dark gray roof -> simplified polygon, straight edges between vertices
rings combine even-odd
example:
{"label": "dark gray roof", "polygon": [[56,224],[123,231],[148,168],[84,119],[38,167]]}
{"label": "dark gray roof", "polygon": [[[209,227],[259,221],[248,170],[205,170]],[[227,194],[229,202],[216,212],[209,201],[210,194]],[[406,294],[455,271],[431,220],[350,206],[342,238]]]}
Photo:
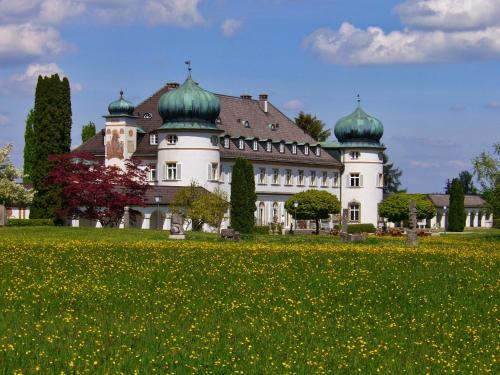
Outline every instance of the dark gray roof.
{"label": "dark gray roof", "polygon": [[[449,206],[450,196],[445,194],[428,194],[428,196],[431,201],[436,207],[440,207]],[[476,208],[485,207],[486,203],[480,196],[470,195],[466,195],[464,201],[464,206],[467,207],[473,207],[471,208],[478,207]]]}
{"label": "dark gray roof", "polygon": [[[245,150],[240,150],[232,143],[230,149],[221,148],[221,158],[244,157],[253,161],[286,162],[340,166],[341,164],[336,158],[323,150],[318,158],[315,154],[313,146],[307,156],[303,151],[303,146],[299,146],[297,154],[293,155],[287,145],[285,153],[278,153],[277,142],[282,141],[313,145],[319,144],[301,129],[290,119],[269,102],[267,114],[261,107],[260,100],[256,100],[217,94],[221,107],[219,128],[223,131],[222,135],[227,135],[233,138],[241,137],[246,138],[256,138],[262,140],[269,139],[273,141],[273,149],[271,153],[265,151],[261,144],[256,152],[248,144]],[[137,148],[134,155],[139,157],[150,156],[156,156],[157,146],[149,144],[149,134],[154,132],[163,124],[157,109],[158,102],[162,95],[171,89],[170,85],[166,85],[137,106],[134,113],[138,118],[138,126],[145,130],[146,134],[140,135]],[[103,133],[98,132],[96,136],[74,150],[77,151],[86,151],[99,155],[104,155]],[[151,114],[151,118],[143,118],[146,113]],[[244,126],[247,120],[250,127]],[[271,128],[271,124],[278,125]]]}

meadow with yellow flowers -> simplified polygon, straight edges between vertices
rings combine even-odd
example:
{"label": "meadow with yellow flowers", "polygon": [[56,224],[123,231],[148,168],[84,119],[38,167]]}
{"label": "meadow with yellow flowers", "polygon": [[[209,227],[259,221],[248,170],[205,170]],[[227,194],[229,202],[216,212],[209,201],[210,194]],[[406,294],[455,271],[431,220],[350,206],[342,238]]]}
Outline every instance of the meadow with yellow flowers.
{"label": "meadow with yellow flowers", "polygon": [[382,373],[499,373],[500,333],[499,315],[500,236],[496,233],[424,238],[417,249],[407,248],[402,239],[371,239],[362,244],[342,244],[330,237],[299,236],[293,237],[263,236],[235,243],[218,240],[215,236],[199,235],[185,241],[168,241],[164,232],[131,230],[106,230],[67,228],[0,228],[0,366],[2,374],[157,373],[243,374]]}

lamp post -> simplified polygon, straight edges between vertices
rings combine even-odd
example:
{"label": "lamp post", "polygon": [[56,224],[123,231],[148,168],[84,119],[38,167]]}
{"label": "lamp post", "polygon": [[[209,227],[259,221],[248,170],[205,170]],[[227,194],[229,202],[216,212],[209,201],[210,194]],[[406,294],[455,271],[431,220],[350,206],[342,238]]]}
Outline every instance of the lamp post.
{"label": "lamp post", "polygon": [[447,218],[447,206],[445,206],[443,207],[444,217],[444,234],[446,234],[446,228],[447,224],[446,226]]}
{"label": "lamp post", "polygon": [[159,207],[161,199],[161,196],[156,196],[154,197],[156,204],[157,202],[157,230],[159,230],[160,220],[160,214]]}
{"label": "lamp post", "polygon": [[296,200],[293,205],[294,207],[294,219],[295,229],[297,229],[297,225],[296,212],[299,204]]}

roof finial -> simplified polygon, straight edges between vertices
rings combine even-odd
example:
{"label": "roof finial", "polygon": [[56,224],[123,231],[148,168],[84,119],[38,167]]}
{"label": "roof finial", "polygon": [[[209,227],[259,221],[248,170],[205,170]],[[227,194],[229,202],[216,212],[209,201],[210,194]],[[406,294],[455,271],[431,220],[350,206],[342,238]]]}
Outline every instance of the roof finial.
{"label": "roof finial", "polygon": [[123,99],[123,95],[124,93],[122,88],[120,91],[120,99]]}
{"label": "roof finial", "polygon": [[191,77],[191,73],[192,69],[191,64],[191,60],[187,60],[186,62],[185,60],[185,64],[188,66],[189,76],[190,77]]}
{"label": "roof finial", "polygon": [[361,98],[359,92],[357,95],[357,101],[359,107],[361,100]]}

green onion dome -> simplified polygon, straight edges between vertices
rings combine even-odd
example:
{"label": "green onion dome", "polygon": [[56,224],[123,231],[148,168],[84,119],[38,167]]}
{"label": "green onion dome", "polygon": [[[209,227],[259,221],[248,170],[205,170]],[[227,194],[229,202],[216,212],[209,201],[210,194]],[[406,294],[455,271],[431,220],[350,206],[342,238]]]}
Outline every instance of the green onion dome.
{"label": "green onion dome", "polygon": [[220,112],[220,101],[216,95],[201,88],[198,84],[194,82],[190,73],[188,77],[185,81],[179,88],[169,91],[160,98],[158,105],[158,111],[163,120],[163,124],[159,129],[217,129],[216,121]]}
{"label": "green onion dome", "polygon": [[382,122],[376,118],[369,115],[363,110],[359,104],[354,112],[347,116],[340,119],[336,124],[334,130],[334,134],[340,143],[347,143],[363,145],[364,144],[380,144],[380,139],[382,138],[384,129]]}
{"label": "green onion dome", "polygon": [[110,103],[108,107],[109,114],[112,116],[132,116],[135,109],[135,107],[132,103],[128,101],[123,98],[123,91],[120,91],[120,98]]}

